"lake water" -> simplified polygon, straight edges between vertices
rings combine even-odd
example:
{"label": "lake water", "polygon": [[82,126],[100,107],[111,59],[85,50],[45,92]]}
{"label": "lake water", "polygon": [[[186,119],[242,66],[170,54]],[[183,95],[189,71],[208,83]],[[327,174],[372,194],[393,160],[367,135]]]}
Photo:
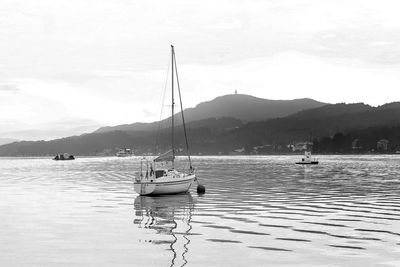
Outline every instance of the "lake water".
{"label": "lake water", "polygon": [[194,157],[193,161],[200,180],[206,187],[206,194],[198,197],[194,186],[189,194],[159,197],[140,197],[134,192],[132,179],[139,166],[138,158],[79,158],[75,161],[57,162],[47,159],[0,159],[0,266],[281,266],[400,266],[400,156],[319,156],[320,165],[307,168],[293,164],[300,156],[233,156],[229,157]]}

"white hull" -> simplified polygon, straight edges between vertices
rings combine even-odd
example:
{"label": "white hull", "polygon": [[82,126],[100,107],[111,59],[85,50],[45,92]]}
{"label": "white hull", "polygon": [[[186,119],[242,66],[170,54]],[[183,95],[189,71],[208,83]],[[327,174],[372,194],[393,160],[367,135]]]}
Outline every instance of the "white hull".
{"label": "white hull", "polygon": [[177,194],[184,193],[188,191],[193,183],[195,179],[195,174],[191,174],[185,176],[181,178],[163,179],[164,178],[157,179],[151,180],[153,179],[148,179],[140,181],[134,181],[134,188],[137,193],[141,195],[158,195]]}
{"label": "white hull", "polygon": [[311,152],[307,151],[306,151],[304,156],[301,161],[297,162],[296,163],[296,164],[303,165],[315,165],[319,163],[318,160],[314,159],[312,159],[311,154]]}
{"label": "white hull", "polygon": [[130,154],[118,154],[117,152],[116,156],[119,157],[130,157],[134,155]]}
{"label": "white hull", "polygon": [[129,157],[133,156],[133,153],[131,149],[126,148],[124,149],[120,149],[116,154],[117,157]]}

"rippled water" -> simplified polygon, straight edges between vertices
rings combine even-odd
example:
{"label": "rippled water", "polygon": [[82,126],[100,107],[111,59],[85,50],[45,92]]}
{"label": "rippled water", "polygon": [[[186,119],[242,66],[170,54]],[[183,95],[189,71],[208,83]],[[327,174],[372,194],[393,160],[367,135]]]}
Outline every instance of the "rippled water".
{"label": "rippled water", "polygon": [[132,177],[138,167],[138,158],[81,158],[74,161],[57,162],[47,159],[0,159],[0,266],[274,266],[285,265],[308,266],[400,266],[400,156],[320,156],[320,165],[306,168],[292,164],[299,158],[294,156],[236,157],[195,157],[194,162],[201,182],[206,185],[207,193],[199,197],[193,188],[190,194],[159,197],[140,197],[133,190]]}

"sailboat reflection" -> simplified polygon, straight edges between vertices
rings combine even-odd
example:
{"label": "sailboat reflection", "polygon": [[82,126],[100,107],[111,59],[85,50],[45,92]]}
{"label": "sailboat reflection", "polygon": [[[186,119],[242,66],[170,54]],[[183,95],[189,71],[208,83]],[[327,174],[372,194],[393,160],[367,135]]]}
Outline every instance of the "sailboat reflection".
{"label": "sailboat reflection", "polygon": [[164,243],[168,243],[171,251],[173,253],[170,266],[185,266],[187,263],[186,256],[188,252],[189,248],[188,246],[190,242],[189,236],[192,229],[191,222],[194,205],[193,197],[189,194],[171,195],[159,196],[155,197],[143,196],[137,196],[134,202],[135,214],[138,219],[134,219],[134,224],[137,224],[141,228],[154,229],[157,234],[163,235],[172,236],[172,240],[164,241],[156,241],[152,240],[151,242],[157,244]]}

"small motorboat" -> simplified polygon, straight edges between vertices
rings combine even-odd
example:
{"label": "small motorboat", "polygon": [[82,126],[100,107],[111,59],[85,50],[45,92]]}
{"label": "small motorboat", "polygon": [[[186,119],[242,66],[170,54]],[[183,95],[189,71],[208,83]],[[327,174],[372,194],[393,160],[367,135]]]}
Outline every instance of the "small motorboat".
{"label": "small motorboat", "polygon": [[119,149],[119,150],[116,154],[117,157],[130,157],[134,155],[131,149],[127,148],[123,148],[125,149]]}
{"label": "small motorboat", "polygon": [[315,165],[319,163],[317,159],[312,159],[311,154],[311,152],[309,151],[305,151],[305,155],[304,156],[301,160],[302,161],[296,162],[296,164],[303,165]]}
{"label": "small motorboat", "polygon": [[75,160],[75,157],[74,156],[67,153],[63,153],[65,154],[58,154],[52,159],[55,160]]}

